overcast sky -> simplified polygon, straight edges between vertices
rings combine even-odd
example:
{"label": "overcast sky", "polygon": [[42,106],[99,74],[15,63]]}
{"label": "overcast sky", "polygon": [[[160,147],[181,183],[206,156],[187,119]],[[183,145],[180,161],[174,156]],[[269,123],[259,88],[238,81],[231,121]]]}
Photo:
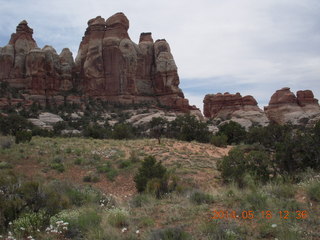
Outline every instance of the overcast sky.
{"label": "overcast sky", "polygon": [[294,92],[298,90],[311,89],[317,98],[320,99],[320,0],[199,0],[195,1],[181,0],[163,0],[159,1],[141,0],[29,0],[0,0],[0,46],[6,45],[19,22],[25,19],[34,30],[34,38],[40,47],[51,45],[59,52],[65,47],[70,48],[75,57],[88,20],[97,16],[107,18],[117,12],[124,12],[130,21],[129,35],[133,41],[137,43],[141,32],[152,32],[154,40],[164,38],[168,41],[177,65],[180,78],[180,86],[188,99],[202,110],[204,95],[210,93],[227,92],[234,93],[239,92],[243,95],[253,95],[261,107],[266,106],[274,91],[283,87],[290,87]]}

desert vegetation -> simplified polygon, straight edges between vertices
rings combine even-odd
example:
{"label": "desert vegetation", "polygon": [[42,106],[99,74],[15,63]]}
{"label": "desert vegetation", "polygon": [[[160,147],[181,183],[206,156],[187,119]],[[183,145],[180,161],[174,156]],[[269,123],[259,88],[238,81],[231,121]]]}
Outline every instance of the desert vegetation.
{"label": "desert vegetation", "polygon": [[[218,132],[214,134],[208,130],[208,123],[204,123],[191,116],[182,116],[171,122],[158,118],[151,123],[149,135],[123,120],[113,126],[106,124],[92,124],[92,117],[85,116],[76,122],[68,121],[55,125],[52,130],[45,130],[33,127],[21,115],[10,114],[0,117],[0,128],[2,133],[0,140],[0,239],[186,239],[318,239],[320,235],[318,227],[320,223],[320,157],[319,146],[320,140],[319,123],[312,128],[300,128],[292,126],[270,125],[266,127],[254,127],[246,131],[239,124],[232,122],[220,127]],[[73,124],[83,131],[82,136],[62,137],[61,131]]]}

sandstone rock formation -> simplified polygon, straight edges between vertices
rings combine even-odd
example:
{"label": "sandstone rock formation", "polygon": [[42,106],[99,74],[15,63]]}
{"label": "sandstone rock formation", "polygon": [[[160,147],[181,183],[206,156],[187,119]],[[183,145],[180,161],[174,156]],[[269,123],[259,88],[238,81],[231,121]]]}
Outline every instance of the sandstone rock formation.
{"label": "sandstone rock formation", "polygon": [[264,108],[267,115],[270,120],[279,124],[283,124],[287,123],[303,125],[308,124],[313,124],[313,122],[320,119],[320,109],[317,98],[316,100],[311,90],[298,91],[296,96],[291,90],[290,92],[290,88],[286,87],[276,91],[272,96],[267,107]]}
{"label": "sandstone rock formation", "polygon": [[259,125],[263,126],[268,125],[269,121],[263,111],[258,107],[255,99],[251,95],[242,97],[240,93],[233,94],[227,93],[223,94],[219,93],[217,94],[207,94],[204,99],[204,113],[205,117],[209,118],[218,119],[221,121],[229,121],[231,120],[237,122],[243,126],[247,128],[253,125]]}
{"label": "sandstone rock formation", "polygon": [[[129,21],[123,13],[117,13],[106,20],[99,16],[88,21],[88,26],[80,45],[77,57],[74,62],[71,51],[65,48],[59,55],[50,45],[40,49],[32,37],[33,31],[24,20],[17,26],[16,33],[12,35],[8,45],[0,49],[0,81],[6,81],[13,87],[22,89],[26,100],[39,102],[41,104],[49,103],[61,104],[66,101],[77,102],[83,102],[90,97],[112,102],[133,103],[150,102],[154,104],[166,105],[176,110],[185,112],[198,111],[196,107],[190,106],[179,87],[179,78],[176,65],[168,43],[163,39],[154,42],[150,33],[141,33],[139,44],[134,43],[128,35]],[[71,90],[77,94],[70,95]]]}

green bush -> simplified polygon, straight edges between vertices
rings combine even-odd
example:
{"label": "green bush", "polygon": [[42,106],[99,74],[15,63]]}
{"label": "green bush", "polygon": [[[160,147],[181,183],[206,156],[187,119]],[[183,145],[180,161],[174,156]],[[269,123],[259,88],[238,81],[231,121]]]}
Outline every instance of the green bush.
{"label": "green bush", "polygon": [[4,116],[0,116],[0,132],[1,132],[5,135],[16,135],[17,132],[23,130],[30,129],[32,126],[32,124],[23,117],[19,115],[15,114],[10,114],[6,117]]}
{"label": "green bush", "polygon": [[83,132],[84,136],[87,137],[91,137],[96,139],[100,139],[109,138],[111,137],[111,129],[109,128],[104,127],[97,124],[93,124],[95,125],[90,125],[85,128]]}
{"label": "green bush", "polygon": [[238,144],[243,141],[244,141],[246,136],[246,132],[245,128],[240,125],[240,124],[233,121],[230,121],[230,122],[223,124],[219,126],[219,130],[218,135],[222,136],[223,135],[227,136],[227,142],[228,144],[232,144],[233,143]]}
{"label": "green bush", "polygon": [[[157,162],[154,156],[148,156],[143,160],[142,165],[138,170],[138,172],[135,176],[134,179],[138,192],[142,192],[145,191],[147,186],[148,182],[152,180],[155,184],[160,181],[160,185],[162,185],[167,170],[166,169],[161,163],[162,162]],[[160,191],[166,191],[165,186],[161,186]],[[154,180],[151,179],[156,179]]]}
{"label": "green bush", "polygon": [[26,142],[30,142],[32,138],[32,133],[29,131],[24,130],[20,130],[16,132],[15,137],[15,143],[17,144]]}
{"label": "green bush", "polygon": [[42,211],[38,212],[26,213],[21,216],[12,222],[12,226],[13,232],[21,236],[32,235],[38,231],[36,230],[42,229],[46,224],[48,220],[48,218],[46,214]]}
{"label": "green bush", "polygon": [[210,140],[210,143],[217,147],[226,147],[228,143],[228,137],[226,135],[222,134],[220,135],[212,136]]}
{"label": "green bush", "polygon": [[86,232],[87,232],[91,229],[95,229],[98,225],[99,226],[101,221],[101,217],[98,212],[94,209],[86,208],[82,208],[78,209],[70,209],[59,212],[58,214],[52,217],[51,216],[50,223],[51,225],[55,226],[57,222],[61,221],[69,223],[68,224],[68,229],[65,235],[68,239],[72,238],[73,239],[82,239]]}
{"label": "green bush", "polygon": [[38,227],[37,223],[39,218],[41,218],[41,224],[46,223],[46,222],[42,217],[42,212],[47,218],[68,206],[68,201],[62,193],[50,185],[45,185],[39,182],[31,181],[23,181],[10,172],[3,172],[0,176],[0,190],[6,194],[0,194],[0,231],[3,231],[9,227],[9,222],[13,222],[17,219],[17,225],[28,224],[34,221],[34,225]]}
{"label": "green bush", "polygon": [[112,134],[112,138],[121,140],[122,139],[129,139],[133,138],[135,134],[134,135],[134,130],[133,126],[127,123],[119,123],[114,126]]}
{"label": "green bush", "polygon": [[271,170],[272,163],[268,154],[268,153],[262,150],[253,150],[248,153],[243,149],[239,147],[235,147],[229,152],[228,156],[223,157],[223,159],[218,162],[218,168],[221,172],[221,175],[224,181],[227,182],[235,181],[239,186],[244,187],[244,178],[247,173],[257,180],[262,182],[266,182],[270,178]]}
{"label": "green bush", "polygon": [[55,170],[61,173],[65,171],[65,168],[63,164],[61,163],[57,163],[53,162],[55,163],[51,163],[50,167]]}
{"label": "green bush", "polygon": [[195,141],[207,143],[210,139],[211,133],[209,132],[207,123],[197,120],[195,116],[191,115],[182,115],[184,116],[179,116],[173,121],[168,124],[168,127],[167,136],[173,138],[184,141]]}
{"label": "green bush", "polygon": [[212,195],[197,191],[195,192],[193,192],[190,197],[191,202],[192,202],[198,205],[203,204],[209,204],[214,203],[214,199]]}

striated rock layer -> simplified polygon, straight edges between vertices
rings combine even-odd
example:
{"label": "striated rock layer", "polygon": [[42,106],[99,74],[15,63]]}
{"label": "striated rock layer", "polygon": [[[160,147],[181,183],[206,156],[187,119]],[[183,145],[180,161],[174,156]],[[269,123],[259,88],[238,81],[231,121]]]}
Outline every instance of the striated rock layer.
{"label": "striated rock layer", "polygon": [[6,81],[13,87],[23,90],[23,97],[29,102],[36,101],[42,104],[52,102],[60,104],[66,101],[79,103],[90,97],[113,102],[130,103],[150,102],[168,106],[179,111],[187,112],[199,110],[194,106],[190,106],[179,86],[179,78],[176,65],[168,43],[163,39],[154,42],[150,33],[141,33],[139,44],[134,43],[128,35],[129,21],[123,13],[117,13],[106,20],[99,16],[88,21],[88,26],[80,45],[77,57],[74,62],[71,51],[66,48],[58,55],[54,48],[48,45],[40,50],[32,36],[33,31],[28,25],[26,21],[22,21],[17,27],[16,32],[11,38],[8,45],[0,49],[0,81]]}
{"label": "striated rock layer", "polygon": [[264,112],[258,107],[255,99],[250,95],[242,97],[239,92],[235,94],[225,93],[223,94],[219,93],[217,94],[207,94],[204,99],[204,113],[205,117],[209,118],[218,119],[222,121],[227,121],[231,120],[237,122],[243,126],[247,128],[253,125],[260,125],[264,126],[268,124],[269,121]]}
{"label": "striated rock layer", "polygon": [[274,122],[280,124],[290,123],[299,125],[312,124],[316,121],[320,120],[320,107],[318,103],[318,100],[314,98],[313,92],[310,90],[298,91],[296,95],[290,91],[290,88],[286,87],[276,91],[272,96],[267,107],[264,108],[265,111],[269,119]]}

